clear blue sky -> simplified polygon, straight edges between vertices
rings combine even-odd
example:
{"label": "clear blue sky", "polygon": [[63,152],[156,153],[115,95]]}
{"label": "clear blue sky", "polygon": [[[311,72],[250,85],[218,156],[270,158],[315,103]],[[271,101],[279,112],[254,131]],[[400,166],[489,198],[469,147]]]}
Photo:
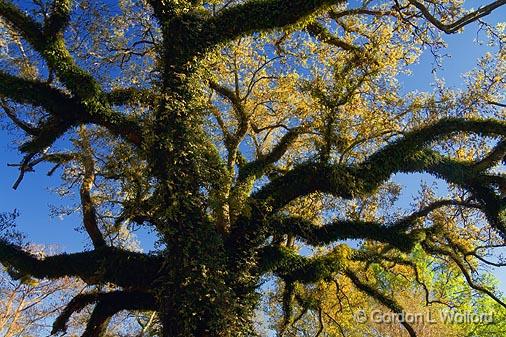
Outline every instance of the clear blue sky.
{"label": "clear blue sky", "polygon": [[[16,168],[7,167],[7,163],[16,163],[20,161],[21,157],[12,144],[13,137],[5,130],[0,130],[0,187],[0,212],[18,210],[21,214],[18,220],[19,229],[25,233],[30,242],[45,244],[58,244],[61,249],[69,252],[82,250],[88,242],[85,235],[74,230],[80,223],[80,219],[76,216],[72,216],[61,219],[50,217],[50,205],[65,205],[68,201],[59,199],[57,195],[49,192],[49,189],[58,186],[58,179],[46,177],[47,167],[41,165],[36,172],[27,174],[18,190],[14,191],[11,187],[17,177],[18,172]],[[466,28],[465,33],[446,37],[449,47],[447,51],[452,57],[445,60],[443,68],[438,74],[446,79],[447,84],[458,88],[462,82],[460,75],[474,66],[477,59],[487,51],[487,47],[479,46],[473,42],[476,36],[477,25],[472,25]],[[433,58],[427,51],[421,58],[421,62],[413,67],[413,76],[401,78],[405,90],[429,90],[433,78],[431,73]],[[407,195],[414,192],[421,179],[430,180],[430,177],[417,175],[400,175],[395,180],[406,186]],[[151,250],[153,243],[153,236],[144,232],[139,232],[139,238],[145,250]],[[487,18],[488,23],[506,19],[506,10],[504,7]],[[495,272],[500,279],[502,292],[506,292],[506,273]],[[471,1],[477,7],[482,1]],[[405,201],[407,205],[410,201],[407,197]]]}

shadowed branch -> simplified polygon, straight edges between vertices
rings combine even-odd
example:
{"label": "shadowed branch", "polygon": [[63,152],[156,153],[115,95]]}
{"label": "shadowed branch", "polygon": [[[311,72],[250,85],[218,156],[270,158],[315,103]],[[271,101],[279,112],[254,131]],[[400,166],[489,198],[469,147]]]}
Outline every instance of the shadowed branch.
{"label": "shadowed branch", "polygon": [[20,247],[0,240],[0,263],[10,267],[21,273],[40,279],[46,278],[55,279],[67,276],[74,276],[79,277],[89,284],[94,284],[108,282],[127,287],[131,286],[142,287],[149,285],[155,278],[160,265],[158,258],[146,254],[136,253],[114,248],[104,248],[86,252],[50,256],[40,259],[24,250]]}
{"label": "shadowed branch", "polygon": [[53,324],[51,334],[64,333],[66,332],[68,321],[73,314],[79,312],[87,306],[92,304],[97,303],[94,310],[91,318],[86,328],[86,333],[82,336],[101,336],[96,333],[104,329],[104,324],[108,319],[121,310],[139,310],[141,311],[156,310],[157,306],[154,297],[148,293],[136,291],[114,291],[106,293],[95,293],[79,294],[70,301],[62,312],[57,318]]}

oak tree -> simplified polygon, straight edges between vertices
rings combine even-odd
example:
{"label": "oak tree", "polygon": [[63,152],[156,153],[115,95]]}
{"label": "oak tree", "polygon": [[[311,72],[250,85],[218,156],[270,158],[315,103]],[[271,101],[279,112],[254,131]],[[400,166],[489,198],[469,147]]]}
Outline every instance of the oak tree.
{"label": "oak tree", "polygon": [[[366,280],[367,265],[378,260],[410,264],[415,248],[453,263],[470,286],[505,305],[491,290],[474,279],[472,259],[490,263],[482,253],[494,247],[503,246],[506,233],[506,178],[496,170],[506,155],[506,128],[501,93],[504,86],[503,26],[488,26],[482,19],[506,2],[497,0],[475,10],[467,10],[461,1],[363,1],[359,4],[338,0],[218,0],[20,1],[0,0],[1,53],[0,58],[0,100],[7,119],[23,134],[18,150],[25,156],[17,166],[21,173],[14,187],[40,163],[52,163],[51,176],[61,167],[68,188],[78,187],[82,226],[91,239],[92,249],[77,253],[36,257],[9,240],[0,240],[0,263],[20,274],[36,279],[75,277],[106,290],[81,293],[71,300],[53,325],[53,334],[64,332],[69,318],[84,307],[95,305],[83,336],[104,336],[110,318],[123,310],[156,312],[163,336],[237,336],[253,334],[253,311],[259,300],[258,288],[265,276],[274,275],[284,281],[283,307],[287,323],[292,319],[294,299],[300,297],[299,286],[342,277],[396,313],[403,309],[395,300]],[[485,56],[467,77],[466,90],[457,93],[440,83],[433,94],[404,94],[397,80],[427,47],[436,55],[445,47],[440,35],[458,33],[471,22],[480,22],[499,52]],[[425,198],[411,214],[362,212],[396,191],[390,180],[394,174],[423,172],[447,182],[454,191],[448,198]],[[146,226],[157,233],[159,243],[157,251],[147,254],[130,248],[120,239],[131,226]],[[477,226],[463,221],[436,221],[432,216],[450,211],[474,212]],[[296,249],[296,244],[327,248],[326,253],[307,256]],[[367,241],[363,250],[341,242],[350,239]],[[411,325],[403,324],[411,337],[416,335]]]}

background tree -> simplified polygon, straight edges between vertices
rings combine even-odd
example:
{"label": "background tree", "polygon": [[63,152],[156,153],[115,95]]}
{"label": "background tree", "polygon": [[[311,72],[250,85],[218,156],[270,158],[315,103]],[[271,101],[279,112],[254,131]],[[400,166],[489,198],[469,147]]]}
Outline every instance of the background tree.
{"label": "background tree", "polygon": [[[37,336],[42,331],[47,330],[47,326],[51,324],[51,317],[54,321],[57,311],[64,305],[65,297],[61,294],[71,295],[74,283],[69,280],[36,282],[32,280],[24,280],[24,282],[12,281],[6,272],[2,272],[0,276],[1,287],[0,292],[0,306],[2,314],[0,316],[0,331],[2,335],[7,337],[30,336]],[[45,300],[52,297],[53,301]],[[66,301],[70,299],[68,295]]]}
{"label": "background tree", "polygon": [[[466,92],[452,92],[441,83],[433,94],[404,95],[396,80],[427,46],[436,54],[444,46],[439,33],[455,33],[505,4],[499,0],[470,12],[458,1],[365,1],[355,8],[342,1],[308,0],[210,1],[163,1],[75,2],[68,0],[23,2],[0,1],[3,34],[0,79],[0,94],[5,115],[24,135],[18,148],[24,155],[15,189],[26,174],[42,162],[54,163],[51,175],[61,166],[67,187],[79,186],[79,208],[93,248],[82,252],[38,258],[7,239],[0,241],[0,262],[22,277],[57,279],[76,276],[95,289],[72,298],[53,326],[53,333],[64,332],[70,316],[89,305],[95,305],[82,336],[103,336],[111,318],[123,310],[157,312],[162,336],[235,336],[253,334],[253,311],[259,300],[258,287],[265,275],[274,275],[284,281],[283,308],[286,326],[290,321],[301,286],[341,277],[394,312],[403,310],[397,300],[367,279],[367,267],[376,260],[413,264],[416,250],[446,260],[464,276],[468,285],[505,307],[504,302],[474,276],[474,263],[491,263],[483,253],[504,245],[506,225],[505,177],[496,171],[506,152],[506,128],[501,93],[504,86],[504,57],[502,28],[484,25],[499,54],[486,56],[469,76]],[[448,183],[452,191],[446,198],[426,196],[413,212],[370,212],[396,190],[390,176],[400,173],[427,173]],[[129,248],[121,238],[128,238],[127,228],[146,225],[158,233],[159,250],[148,254]],[[434,216],[452,211],[476,217],[476,226],[464,221],[435,221]],[[325,248],[324,253],[307,256],[296,249],[299,244]],[[359,249],[339,242],[350,238],[369,242]],[[412,337],[417,333],[408,323],[403,326]]]}
{"label": "background tree", "polygon": [[[504,318],[505,312],[498,303],[485,294],[470,288],[458,270],[444,261],[429,257],[420,250],[413,252],[413,263],[407,263],[398,259],[370,261],[366,272],[362,276],[378,289],[392,297],[402,306],[405,316],[419,337],[443,336],[500,336],[505,329]],[[345,277],[336,277],[330,281],[321,281],[314,285],[298,286],[293,303],[293,319],[286,323],[281,304],[285,285],[281,282],[271,292],[263,308],[273,330],[283,336],[410,336],[399,321],[395,321],[388,308],[372,297],[363,292]],[[495,289],[494,285],[496,281],[492,275],[483,274],[480,280],[491,289]],[[458,322],[458,314],[466,315],[470,313],[482,318],[474,322],[470,319],[463,322]],[[453,322],[451,317],[457,317]]]}
{"label": "background tree", "polygon": [[[26,274],[20,274],[14,269],[7,267],[0,270],[0,333],[5,337],[23,337],[48,335],[51,330],[53,321],[62,313],[69,300],[83,292],[96,291],[98,287],[89,287],[78,279],[66,277],[54,280],[48,279],[35,279]],[[133,336],[137,337],[142,336],[146,337],[156,324],[156,316],[152,313],[146,313],[146,317],[137,313],[125,313],[115,316],[110,323],[106,336]],[[18,212],[0,214],[0,234],[3,238],[18,242],[22,246],[22,235],[15,228],[15,222]],[[68,322],[67,335],[75,337],[81,335],[88,319],[91,314],[91,306],[84,308]],[[40,258],[60,253],[56,247],[45,247],[30,245],[23,245],[23,249]]]}

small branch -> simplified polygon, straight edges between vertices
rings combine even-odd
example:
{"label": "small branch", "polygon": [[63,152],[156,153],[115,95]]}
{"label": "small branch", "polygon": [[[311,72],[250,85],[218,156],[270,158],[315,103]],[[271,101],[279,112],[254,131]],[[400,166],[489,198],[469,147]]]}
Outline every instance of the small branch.
{"label": "small branch", "polygon": [[[236,157],[238,146],[248,131],[248,123],[249,117],[245,110],[243,103],[237,93],[224,86],[220,85],[214,81],[210,81],[208,85],[221,96],[230,102],[236,115],[238,122],[238,127],[234,134],[230,134],[227,129],[225,134],[226,146],[228,153],[229,170],[231,170]],[[215,116],[220,117],[215,112]]]}
{"label": "small branch", "polygon": [[486,288],[481,285],[475,283],[470,274],[466,268],[464,263],[459,256],[452,251],[448,249],[441,247],[437,247],[427,242],[423,242],[422,247],[428,252],[447,256],[455,263],[462,273],[462,274],[471,288],[487,295],[492,299],[506,309],[506,303],[497,297],[493,292]]}
{"label": "small branch", "polygon": [[1,99],[0,101],[0,105],[3,109],[6,114],[13,122],[13,123],[28,134],[31,135],[35,135],[39,132],[38,131],[36,127],[30,124],[25,122],[18,118],[14,110],[9,106],[5,100]]}
{"label": "small branch", "polygon": [[210,81],[209,86],[214,90],[221,96],[225,98],[229,101],[230,101],[239,118],[242,119],[246,119],[246,113],[242,104],[241,99],[237,96],[235,92],[228,88],[217,83],[218,82]]}
{"label": "small branch", "polygon": [[493,101],[487,101],[488,104],[497,106],[501,107],[506,108],[506,103],[501,103]]}
{"label": "small branch", "polygon": [[209,104],[209,108],[211,112],[216,119],[219,126],[224,136],[224,139],[226,143],[231,143],[232,141],[230,132],[229,132],[224,120],[221,114],[221,111],[217,108],[210,102]]}
{"label": "small branch", "polygon": [[[76,155],[72,153],[53,153],[49,154],[44,154],[36,159],[32,158],[37,154],[31,154],[27,155],[23,161],[19,164],[8,164],[8,166],[13,167],[19,167],[20,171],[20,174],[18,178],[13,187],[13,189],[17,189],[23,178],[26,172],[32,172],[35,166],[43,162],[50,162],[55,163],[58,167],[62,164],[70,161],[76,158]],[[50,172],[56,169],[56,168],[50,171]]]}
{"label": "small branch", "polygon": [[339,247],[323,255],[310,257],[302,256],[292,249],[280,246],[267,246],[260,251],[258,264],[260,273],[272,272],[286,281],[284,282],[300,282],[306,284],[314,283],[323,280],[331,279],[334,274],[343,270],[345,262]]}
{"label": "small branch", "polygon": [[317,226],[310,221],[302,218],[292,217],[280,218],[269,221],[269,228],[271,232],[280,235],[287,234],[294,235],[301,239],[307,244],[314,246],[320,246],[341,240],[356,239],[364,239],[387,243],[403,251],[410,251],[415,244],[419,239],[416,233],[408,234],[390,225],[377,222],[372,222],[345,220],[337,220],[322,226]]}
{"label": "small branch", "polygon": [[329,17],[336,21],[340,19],[341,18],[348,16],[363,15],[367,15],[379,17],[388,15],[393,16],[397,13],[396,12],[391,10],[373,10],[365,8],[356,8],[352,9],[349,9],[337,12],[338,11],[333,10],[329,11]]}
{"label": "small branch", "polygon": [[310,35],[318,39],[323,42],[333,45],[347,51],[357,52],[361,52],[362,48],[346,42],[333,35],[322,25],[316,22],[314,22],[305,27]]}
{"label": "small branch", "polygon": [[[351,280],[355,287],[378,301],[384,305],[395,313],[399,314],[403,312],[402,307],[393,299],[388,297],[384,294],[379,291],[375,288],[363,282],[354,272],[347,268],[344,272],[347,277]],[[411,325],[408,322],[404,321],[401,323],[407,331],[411,337],[417,337],[416,333]]]}
{"label": "small branch", "polygon": [[423,4],[418,1],[414,0],[409,0],[410,3],[418,9],[426,19],[436,27],[447,34],[451,34],[456,32],[460,29],[466,25],[471,23],[481,18],[490,14],[494,10],[506,4],[506,0],[499,0],[492,3],[466,15],[454,22],[450,24],[445,24],[440,21],[432,15],[428,9]]}
{"label": "small branch", "polygon": [[34,170],[33,169],[33,168],[30,164],[31,159],[37,154],[35,153],[31,153],[27,155],[26,155],[23,160],[19,165],[19,170],[20,172],[18,177],[12,187],[15,191],[18,188],[23,179],[26,172]]}
{"label": "small branch", "polygon": [[476,247],[472,250],[467,250],[463,247],[458,249],[464,254],[464,259],[468,260],[467,259],[468,256],[472,256],[476,258],[486,264],[497,267],[506,267],[506,262],[495,262],[487,260],[486,258],[478,254],[478,250],[489,249],[498,248],[502,248],[506,247],[506,244],[499,244],[497,245],[492,245],[478,246]]}
{"label": "small branch", "polygon": [[429,305],[433,303],[437,303],[449,306],[448,304],[443,302],[439,300],[434,300],[430,299],[431,292],[425,282],[422,281],[421,276],[418,270],[416,263],[410,260],[406,260],[400,257],[396,256],[387,256],[380,253],[374,253],[359,251],[350,256],[353,261],[361,261],[366,263],[366,267],[373,263],[379,264],[384,267],[382,263],[386,261],[392,263],[401,265],[409,267],[412,269],[417,283],[422,286],[425,296],[426,305]]}
{"label": "small branch", "polygon": [[461,206],[469,208],[476,208],[481,210],[482,206],[478,204],[466,201],[452,200],[439,200],[434,202],[433,202],[419,210],[405,217],[398,220],[391,225],[391,228],[394,228],[398,230],[403,230],[408,229],[411,224],[418,219],[426,216],[432,212],[442,207],[449,206]]}
{"label": "small branch", "polygon": [[294,142],[306,129],[305,127],[297,127],[288,131],[281,139],[273,148],[268,154],[261,157],[254,161],[248,163],[241,167],[239,174],[238,181],[245,181],[249,177],[254,176],[258,177],[262,175],[269,166],[280,160]]}

